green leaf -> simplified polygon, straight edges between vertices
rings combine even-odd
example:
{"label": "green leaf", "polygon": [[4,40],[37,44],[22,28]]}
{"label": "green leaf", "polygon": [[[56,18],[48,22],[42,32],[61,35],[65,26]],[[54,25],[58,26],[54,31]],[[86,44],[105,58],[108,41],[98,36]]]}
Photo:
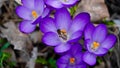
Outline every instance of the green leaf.
{"label": "green leaf", "polygon": [[70,8],[69,10],[72,17],[75,13],[77,8],[76,4],[75,6]]}
{"label": "green leaf", "polygon": [[6,52],[2,52],[0,59],[0,67],[3,67],[3,62],[8,60],[11,56],[11,54]]}
{"label": "green leaf", "polygon": [[47,64],[47,62],[44,58],[38,57],[36,60],[37,63],[43,64]]}
{"label": "green leaf", "polygon": [[1,51],[9,47],[10,45],[10,43],[8,42],[6,43],[1,47],[0,51]]}
{"label": "green leaf", "polygon": [[56,60],[55,60],[52,58],[51,57],[48,61],[51,67],[52,68],[57,68],[56,64]]}
{"label": "green leaf", "polygon": [[0,43],[3,44],[7,42],[7,40],[3,38],[1,40],[0,38]]}
{"label": "green leaf", "polygon": [[97,58],[97,62],[100,64],[102,61],[102,59],[101,58]]}
{"label": "green leaf", "polygon": [[103,23],[107,25],[113,25],[116,24],[112,21],[109,21],[105,19],[103,19]]}
{"label": "green leaf", "polygon": [[108,51],[111,52],[113,51],[113,48],[112,48]]}
{"label": "green leaf", "polygon": [[2,52],[0,50],[0,58],[2,56]]}
{"label": "green leaf", "polygon": [[11,56],[11,54],[6,52],[3,52],[3,53],[2,57],[4,61],[10,58]]}
{"label": "green leaf", "polygon": [[15,65],[16,67],[16,62],[12,61],[13,62],[8,62],[8,64],[10,68],[14,68]]}

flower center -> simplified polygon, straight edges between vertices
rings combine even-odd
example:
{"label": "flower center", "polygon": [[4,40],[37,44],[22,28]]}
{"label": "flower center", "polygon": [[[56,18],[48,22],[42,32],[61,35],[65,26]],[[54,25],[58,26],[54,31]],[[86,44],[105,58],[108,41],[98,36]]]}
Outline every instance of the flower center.
{"label": "flower center", "polygon": [[75,57],[74,59],[73,57],[69,59],[69,62],[72,64],[76,63],[75,62]]}
{"label": "flower center", "polygon": [[90,47],[94,50],[95,50],[101,45],[97,42],[93,42],[92,47]]}
{"label": "flower center", "polygon": [[65,29],[58,29],[57,32],[60,38],[61,38],[66,41],[67,39],[67,33]]}
{"label": "flower center", "polygon": [[67,2],[69,0],[64,0],[64,2]]}
{"label": "flower center", "polygon": [[62,2],[68,2],[68,0],[59,0]]}
{"label": "flower center", "polygon": [[33,10],[32,13],[33,18],[36,19],[38,16],[37,12]]}

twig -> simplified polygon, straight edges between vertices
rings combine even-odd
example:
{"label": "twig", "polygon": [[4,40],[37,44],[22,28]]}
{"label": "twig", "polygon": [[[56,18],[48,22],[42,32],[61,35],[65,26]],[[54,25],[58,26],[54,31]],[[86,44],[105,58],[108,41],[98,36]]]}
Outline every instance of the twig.
{"label": "twig", "polygon": [[40,51],[42,52],[46,52],[44,51],[48,50],[49,46],[47,47],[45,47],[45,48]]}
{"label": "twig", "polygon": [[114,52],[116,56],[117,60],[116,59],[117,62],[118,68],[120,68],[119,56],[117,50],[115,49],[114,48]]}
{"label": "twig", "polygon": [[32,52],[32,56],[26,66],[26,68],[34,68],[35,66],[35,60],[37,59],[38,53],[38,48],[36,47],[34,47]]}

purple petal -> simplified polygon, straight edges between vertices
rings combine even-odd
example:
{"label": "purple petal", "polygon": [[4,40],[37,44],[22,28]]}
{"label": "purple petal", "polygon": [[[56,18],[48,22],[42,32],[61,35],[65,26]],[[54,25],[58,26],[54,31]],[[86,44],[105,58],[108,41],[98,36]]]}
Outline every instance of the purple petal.
{"label": "purple petal", "polygon": [[59,29],[64,29],[68,30],[68,29],[71,24],[71,18],[70,14],[67,9],[63,8],[58,10],[57,10],[55,14],[55,19],[56,25],[58,28]]}
{"label": "purple petal", "polygon": [[112,48],[116,42],[116,36],[112,34],[110,34],[110,36],[109,34],[103,42],[102,41],[101,47],[108,49]]}
{"label": "purple petal", "polygon": [[89,52],[85,52],[83,56],[83,61],[90,65],[91,65],[91,66],[96,64],[96,56],[93,54]]}
{"label": "purple petal", "polygon": [[87,24],[87,25],[84,32],[85,40],[90,39],[91,41],[92,34],[95,28],[93,24],[91,23]]}
{"label": "purple petal", "polygon": [[69,62],[69,58],[71,58],[71,55],[67,54],[68,55],[65,55],[61,57],[57,60],[57,63],[62,64],[68,64]]}
{"label": "purple petal", "polygon": [[36,25],[31,24],[32,22],[33,21],[28,21],[26,20],[24,21],[19,24],[19,28],[21,32],[26,33],[30,33],[34,31],[36,26]]}
{"label": "purple petal", "polygon": [[82,35],[82,31],[77,31],[70,36],[70,40],[73,40],[81,37]]}
{"label": "purple petal", "polygon": [[98,25],[94,31],[92,37],[94,42],[95,41],[96,41],[100,43],[104,40],[107,34],[107,27],[103,24],[99,24],[101,25]]}
{"label": "purple petal", "polygon": [[64,1],[66,0],[61,0],[61,2],[65,5],[70,5],[74,4],[79,0],[70,0]]}
{"label": "purple petal", "polygon": [[57,63],[57,68],[66,68],[67,66],[67,64],[63,64]]}
{"label": "purple petal", "polygon": [[46,8],[45,8],[43,13],[42,14],[41,18],[42,17],[43,18],[47,16],[48,14],[49,16],[50,9]]}
{"label": "purple petal", "polygon": [[36,20],[33,20],[35,21],[31,24],[34,24],[41,23],[42,19],[40,15]]}
{"label": "purple petal", "polygon": [[67,67],[65,68],[76,68],[76,65],[67,65]]}
{"label": "purple petal", "polygon": [[56,33],[51,32],[47,32],[47,34],[46,32],[42,39],[42,41],[46,44],[51,46],[55,46],[61,43],[60,39],[59,38]]}
{"label": "purple petal", "polygon": [[35,8],[34,6],[35,9],[38,13],[40,16],[43,12],[44,8],[45,7],[44,2],[43,0],[34,0],[35,2]]}
{"label": "purple petal", "polygon": [[88,13],[84,12],[83,12],[79,14],[74,18],[74,19],[70,28],[70,32],[73,33],[80,30],[83,31],[86,25],[86,24],[90,22],[90,15]]}
{"label": "purple petal", "polygon": [[94,53],[99,56],[102,56],[108,52],[109,51],[105,48],[100,47],[100,48],[97,49]]}
{"label": "purple petal", "polygon": [[16,9],[16,12],[18,16],[26,20],[32,20],[33,19],[32,16],[32,11],[27,8],[26,8],[22,6],[18,6]]}
{"label": "purple petal", "polygon": [[46,4],[55,8],[62,8],[63,7],[62,3],[58,0],[45,0]]}
{"label": "purple petal", "polygon": [[63,43],[55,47],[55,52],[60,53],[68,51],[70,49],[71,45],[66,43]]}
{"label": "purple petal", "polygon": [[49,17],[50,18],[44,18],[42,22],[40,24],[40,29],[43,33],[50,32],[57,32],[57,30],[54,23],[53,19]]}
{"label": "purple petal", "polygon": [[78,52],[74,55],[76,59],[76,64],[79,64],[83,62],[82,56],[84,55],[81,53],[83,51],[79,52]]}
{"label": "purple petal", "polygon": [[76,68],[87,68],[86,64],[84,63],[82,64],[76,65]]}
{"label": "purple petal", "polygon": [[24,6],[27,8],[32,9],[30,10],[34,9],[34,0],[29,0],[31,1],[27,0],[22,0],[23,7]]}
{"label": "purple petal", "polygon": [[85,45],[85,47],[89,52],[91,41],[90,39],[86,39],[84,43]]}
{"label": "purple petal", "polygon": [[81,45],[78,43],[72,45],[70,50],[69,51],[69,55],[70,53],[74,56],[78,54],[82,54],[80,53],[82,50],[82,45]]}

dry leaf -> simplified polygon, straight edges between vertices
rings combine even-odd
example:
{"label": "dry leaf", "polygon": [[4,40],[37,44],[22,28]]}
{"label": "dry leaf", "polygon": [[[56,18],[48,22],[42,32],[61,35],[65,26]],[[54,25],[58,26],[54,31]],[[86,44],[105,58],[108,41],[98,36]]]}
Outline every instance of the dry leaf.
{"label": "dry leaf", "polygon": [[76,12],[76,15],[81,12],[86,12],[90,13],[91,19],[92,21],[96,21],[100,20],[104,18],[109,18],[109,15],[108,10],[104,2],[104,0],[81,0],[81,1],[78,6],[78,8]]}
{"label": "dry leaf", "polygon": [[21,33],[15,25],[15,23],[13,22],[8,22],[3,25],[7,28],[0,27],[0,31],[2,32],[0,35],[2,36],[0,37],[7,38],[8,41],[13,45],[14,45],[14,49],[20,50],[31,49],[32,49],[33,45],[32,47],[32,43],[28,36],[28,35]]}
{"label": "dry leaf", "polygon": [[7,1],[5,0],[0,0],[0,9],[1,7],[2,6],[4,1]]}
{"label": "dry leaf", "polygon": [[38,43],[41,42],[42,34],[40,31],[34,31],[33,33],[29,34],[30,38],[34,43]]}
{"label": "dry leaf", "polygon": [[21,0],[15,0],[18,4],[22,5],[22,4]]}

